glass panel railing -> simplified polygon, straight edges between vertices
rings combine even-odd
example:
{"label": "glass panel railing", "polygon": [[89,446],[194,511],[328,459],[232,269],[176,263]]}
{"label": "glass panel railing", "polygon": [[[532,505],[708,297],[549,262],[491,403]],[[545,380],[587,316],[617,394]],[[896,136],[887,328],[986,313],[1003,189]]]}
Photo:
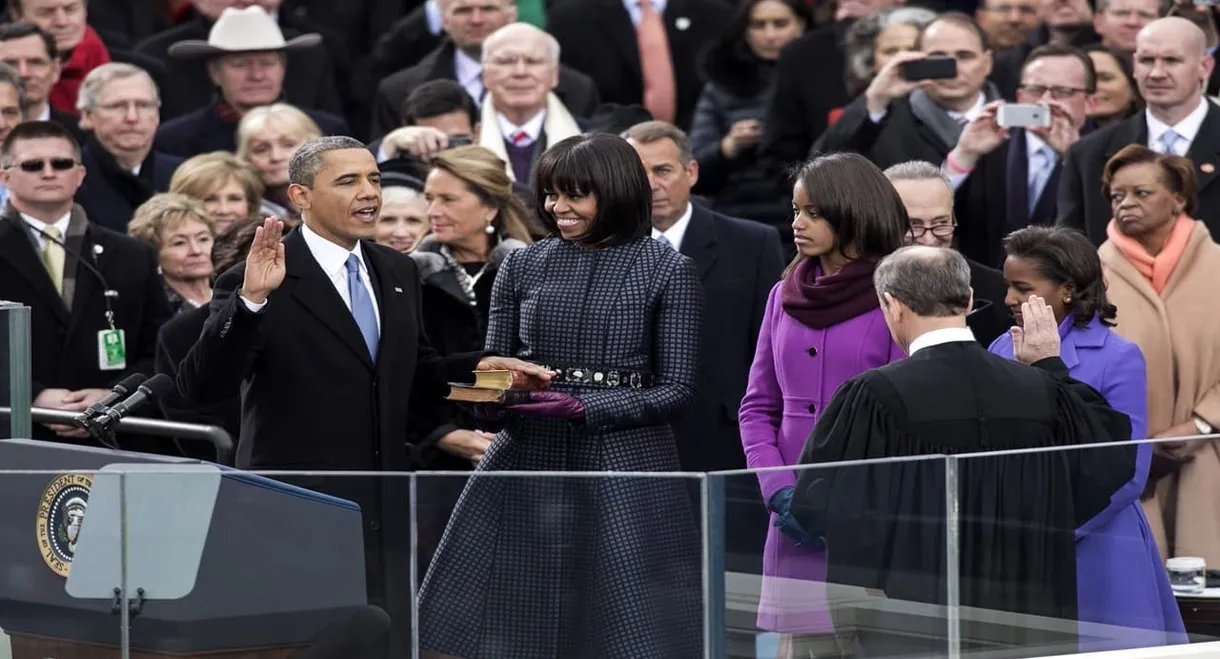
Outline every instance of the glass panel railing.
{"label": "glass panel railing", "polygon": [[121,477],[83,468],[91,461],[56,455],[62,468],[47,470],[20,468],[57,463],[41,447],[0,442],[0,461],[17,468],[0,472],[0,492],[5,505],[0,506],[0,617],[0,657],[28,657],[82,656],[101,651],[116,657],[123,641],[121,615],[114,589],[121,586],[123,565],[119,530],[83,524],[86,514],[97,503],[96,492],[115,504],[121,488]]}
{"label": "glass panel railing", "polygon": [[690,474],[636,473],[476,472],[472,474],[417,474],[416,511],[420,559],[429,565],[420,574],[417,639],[422,656],[469,657],[662,657],[678,659],[703,657],[705,627],[701,476]]}
{"label": "glass panel railing", "polygon": [[30,407],[31,403],[30,340],[30,307],[0,300],[0,409],[0,439],[31,436]]}
{"label": "glass panel railing", "polygon": [[[959,479],[959,533],[962,568],[961,590],[963,639],[972,634],[1002,642],[1019,641],[1023,657],[1164,647],[1187,642],[1187,630],[1195,642],[1215,641],[1215,614],[1199,616],[1211,619],[1210,627],[1184,627],[1182,613],[1191,607],[1206,608],[1210,598],[1196,586],[1207,586],[1207,567],[1176,574],[1172,585],[1164,558],[1206,555],[1207,527],[1216,528],[1214,506],[1205,510],[1182,499],[1196,461],[1204,458],[1220,464],[1214,453],[1214,438],[1191,438],[1176,442],[1166,440],[955,456]],[[979,482],[1019,482],[1021,487],[975,487]],[[1187,517],[1189,510],[1211,517],[1209,523]],[[1171,453],[1182,460],[1166,460]],[[1148,485],[1150,467],[1154,484]]]}
{"label": "glass panel railing", "polygon": [[[390,639],[402,642],[393,656],[409,657],[411,533],[410,498],[412,475],[333,472],[244,472],[205,463],[117,465],[127,476],[128,553],[138,567],[131,575],[131,589],[146,598],[142,611],[131,626],[132,651],[172,655],[292,656],[309,647],[332,648],[336,656],[384,656]],[[386,619],[387,613],[396,617],[392,630]]]}
{"label": "glass panel railing", "polygon": [[[724,548],[724,562],[708,564],[717,586],[709,600],[723,603],[718,613],[724,622],[715,656],[784,657],[863,656],[873,657],[950,656],[952,632],[950,536],[947,523],[950,499],[944,458],[934,455],[928,458],[839,463],[708,475],[709,525],[714,542]],[[790,512],[785,510],[784,491],[792,487]],[[771,506],[762,505],[764,492]]]}
{"label": "glass panel railing", "polygon": [[[1157,498],[1140,502],[1139,474],[1114,468],[1129,447],[1111,446],[808,466],[797,469],[709,474],[555,473],[246,473],[196,462],[21,440],[0,441],[1,487],[0,519],[0,656],[67,656],[69,646],[118,647],[126,640],[133,652],[182,655],[328,646],[353,657],[393,649],[391,657],[419,657],[427,649],[457,656],[633,656],[753,658],[862,655],[876,657],[1042,657],[1100,650],[1154,648],[1185,639],[1175,609],[1194,644],[1220,640],[1220,591],[1209,587],[1220,559],[1209,556],[1203,532],[1217,512],[1190,485],[1216,458],[1213,437],[1169,445],[1176,471],[1156,461]],[[790,529],[762,504],[763,487],[775,489],[770,472],[794,486]],[[1177,561],[1172,585],[1162,558],[1203,558],[1202,585],[1191,561]],[[1021,481],[1021,497],[979,483]]]}

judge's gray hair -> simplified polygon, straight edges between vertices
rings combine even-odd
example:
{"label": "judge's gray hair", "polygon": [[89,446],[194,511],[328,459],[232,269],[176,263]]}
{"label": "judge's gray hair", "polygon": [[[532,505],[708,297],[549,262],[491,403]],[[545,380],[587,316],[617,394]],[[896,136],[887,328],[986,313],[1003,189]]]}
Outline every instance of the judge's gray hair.
{"label": "judge's gray hair", "polygon": [[326,153],[332,151],[354,149],[367,149],[366,145],[352,137],[342,136],[324,136],[311,139],[298,148],[291,157],[289,165],[289,183],[309,187],[313,187],[316,176],[322,167]]}
{"label": "judge's gray hair", "polygon": [[901,248],[883,259],[874,271],[874,285],[878,296],[884,299],[886,292],[921,317],[943,317],[960,316],[967,313],[971,301],[970,270],[967,260],[954,249],[915,245]]}

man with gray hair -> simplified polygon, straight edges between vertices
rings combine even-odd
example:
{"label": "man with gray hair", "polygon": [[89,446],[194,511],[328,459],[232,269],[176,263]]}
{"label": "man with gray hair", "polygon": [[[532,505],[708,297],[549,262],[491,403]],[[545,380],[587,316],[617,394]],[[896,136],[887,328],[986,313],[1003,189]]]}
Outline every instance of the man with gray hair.
{"label": "man with gray hair", "polygon": [[[905,243],[948,248],[955,248],[956,217],[954,211],[954,193],[949,180],[940,167],[926,161],[908,161],[891,166],[883,172],[899,194],[907,211],[910,225]],[[976,339],[985,347],[1010,328],[1012,317],[1005,303],[1007,288],[1003,276],[999,271],[967,258],[970,274],[970,285],[976,294],[973,307],[967,318],[968,327],[973,331]]]}
{"label": "man with gray hair", "polygon": [[144,69],[128,63],[110,62],[93,69],[81,84],[77,99],[81,127],[88,131],[82,150],[82,164],[89,173],[78,192],[77,200],[85,209],[91,220],[116,231],[124,232],[136,209],[156,193],[167,191],[174,172],[183,161],[180,157],[154,150],[154,141],[160,122],[160,96],[155,82]]}
{"label": "man with gray hair", "polygon": [[[507,369],[549,382],[550,372],[518,360],[471,353],[440,357],[430,346],[421,326],[420,276],[411,258],[372,241],[381,206],[380,175],[374,156],[363,143],[347,136],[310,139],[295,152],[290,162],[288,195],[301,212],[304,225],[281,241],[284,223],[270,218],[257,230],[247,259],[217,279],[209,317],[201,336],[180,365],[177,381],[181,396],[196,404],[213,404],[241,394],[242,422],[236,465],[244,469],[296,471],[413,471],[433,448],[409,443],[409,429],[433,429],[439,424],[433,415],[450,382],[472,382],[474,370]],[[408,508],[410,499],[406,479],[320,477],[297,481],[300,485],[359,503],[364,514],[367,582],[370,603],[384,607],[394,620],[392,657],[409,655],[411,538]],[[326,411],[309,414],[302,405],[317,405]]]}
{"label": "man with gray hair", "polygon": [[[483,81],[482,50],[486,39],[498,29],[517,20],[516,0],[445,0],[437,4],[445,40],[434,50],[412,65],[382,79],[377,88],[370,134],[372,139],[380,138],[403,125],[400,120],[403,105],[413,92],[423,84],[437,80],[450,80],[462,85],[477,106],[482,103],[486,90]],[[576,116],[591,117],[599,104],[597,88],[593,79],[577,70],[560,65],[555,93]]]}
{"label": "man with gray hair", "polygon": [[[829,548],[826,582],[881,591],[887,598],[945,605],[945,459],[826,466],[838,461],[925,456],[963,456],[956,463],[961,606],[1076,621],[1075,530],[1108,506],[1112,494],[1134,477],[1135,461],[1128,417],[1112,409],[1097,392],[1068,378],[1053,313],[1041,298],[1033,297],[1023,307],[1024,327],[1013,330],[1017,362],[990,354],[975,341],[965,322],[971,305],[970,270],[962,254],[943,248],[908,245],[882,260],[873,276],[890,334],[910,357],[858,375],[841,386],[817,422],[799,462],[821,466],[803,473],[796,486],[792,513],[810,537],[821,538]],[[856,638],[861,656],[944,654],[944,625],[930,620],[926,639],[905,633],[900,640],[874,632]],[[973,453],[1072,446],[1107,441],[1107,446],[1081,451],[1066,450],[969,457]],[[1014,623],[1013,648],[1039,644],[1038,632]],[[972,637],[972,620],[962,620],[962,637]]]}
{"label": "man with gray hair", "polygon": [[584,132],[586,125],[576,118],[553,91],[558,83],[560,49],[555,37],[528,23],[512,23],[499,29],[488,37],[483,44],[483,80],[488,92],[480,109],[478,144],[494,152],[507,163],[506,171],[515,181],[528,182],[534,163],[547,147]]}

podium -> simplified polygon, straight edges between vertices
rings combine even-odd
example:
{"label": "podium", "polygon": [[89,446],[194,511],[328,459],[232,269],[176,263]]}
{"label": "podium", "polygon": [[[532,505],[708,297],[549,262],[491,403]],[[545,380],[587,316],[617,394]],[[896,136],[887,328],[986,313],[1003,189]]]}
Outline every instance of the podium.
{"label": "podium", "polygon": [[[200,461],[20,439],[0,440],[0,469],[7,471],[37,470],[44,473],[0,474],[0,626],[11,638],[13,659],[96,659],[122,656],[119,647],[126,634],[133,658],[184,657],[287,659],[326,628],[367,604],[361,514],[357,504],[254,475]],[[125,604],[130,620],[125,634],[121,623]]]}

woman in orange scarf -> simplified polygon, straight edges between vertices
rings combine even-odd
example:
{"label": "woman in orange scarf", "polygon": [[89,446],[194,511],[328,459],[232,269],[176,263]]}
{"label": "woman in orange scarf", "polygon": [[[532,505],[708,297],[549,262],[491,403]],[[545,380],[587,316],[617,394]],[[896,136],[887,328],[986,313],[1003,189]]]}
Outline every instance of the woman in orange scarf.
{"label": "woman in orange scarf", "polygon": [[1220,305],[1213,303],[1220,280],[1220,250],[1201,221],[1194,220],[1197,188],[1190,159],[1160,154],[1136,143],[1121,150],[1106,164],[1103,174],[1103,194],[1110,200],[1113,216],[1107,230],[1108,239],[1099,250],[1111,300],[1119,309],[1115,331],[1138,345],[1146,358],[1148,385],[1148,435],[1158,438],[1184,438],[1180,442],[1156,444],[1143,504],[1162,556],[1204,556],[1209,566],[1220,566],[1220,458],[1217,442],[1198,436],[1211,436],[1220,425]]}

